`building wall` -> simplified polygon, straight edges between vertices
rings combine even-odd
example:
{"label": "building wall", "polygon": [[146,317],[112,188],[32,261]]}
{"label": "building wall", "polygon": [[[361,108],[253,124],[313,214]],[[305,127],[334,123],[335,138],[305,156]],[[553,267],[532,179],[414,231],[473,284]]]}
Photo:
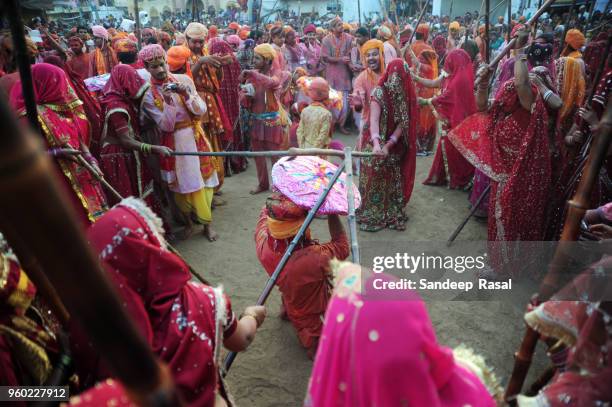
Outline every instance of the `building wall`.
{"label": "building wall", "polygon": [[[482,0],[433,0],[433,14],[440,15],[449,15],[452,2],[452,17],[463,15],[467,12],[479,11],[481,15],[484,14],[484,6]],[[491,21],[497,21],[498,16],[503,15],[507,21],[507,13],[508,1],[511,1],[512,9],[513,14],[518,8],[519,4],[519,0],[489,0],[490,4],[491,16],[490,14]]]}
{"label": "building wall", "polygon": [[[329,12],[327,9],[328,4],[335,4],[335,0],[277,0],[263,0],[262,15],[263,16],[270,12],[276,5],[276,9],[280,9],[286,6],[297,14],[300,9],[302,13],[311,13],[313,9],[317,11],[321,17]],[[342,0],[337,0],[341,8],[344,20],[350,22],[359,20],[358,8],[361,8],[362,20],[364,13],[368,14],[371,12],[380,12],[380,7],[377,0],[358,0]],[[250,9],[253,1],[249,0],[249,7]],[[276,15],[271,15],[273,20]],[[228,0],[220,0],[225,3]]]}

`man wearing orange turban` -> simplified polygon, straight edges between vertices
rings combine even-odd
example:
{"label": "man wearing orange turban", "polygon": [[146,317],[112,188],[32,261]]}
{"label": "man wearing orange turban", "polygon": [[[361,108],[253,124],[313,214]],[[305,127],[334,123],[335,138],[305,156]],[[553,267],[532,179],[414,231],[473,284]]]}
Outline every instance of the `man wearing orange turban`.
{"label": "man wearing orange turban", "polygon": [[565,39],[566,46],[562,53],[562,56],[567,56],[575,58],[581,58],[582,56],[580,50],[584,45],[586,41],[585,37],[582,32],[576,29],[571,29],[567,31]]}
{"label": "man wearing orange turban", "polygon": [[172,46],[167,52],[167,61],[169,69],[172,73],[177,74],[185,74],[193,79],[193,77],[190,69],[190,65],[188,62],[191,55],[191,51],[187,47],[183,46]]}
{"label": "man wearing orange turban", "polygon": [[308,96],[314,101],[302,111],[299,124],[297,130],[297,140],[299,148],[327,148],[331,140],[332,116],[331,112],[325,107],[324,103],[329,97],[330,86],[325,79],[318,77],[311,81],[308,87],[307,92]]}
{"label": "man wearing orange turban", "polygon": [[228,27],[227,34],[230,35],[236,34],[240,28],[240,25],[236,22],[231,22]]}

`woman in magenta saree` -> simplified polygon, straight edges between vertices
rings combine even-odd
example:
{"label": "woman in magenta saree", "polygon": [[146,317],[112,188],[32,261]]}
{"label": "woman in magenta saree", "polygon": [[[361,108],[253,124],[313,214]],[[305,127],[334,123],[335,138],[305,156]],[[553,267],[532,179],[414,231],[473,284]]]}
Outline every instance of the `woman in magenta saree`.
{"label": "woman in magenta saree", "polygon": [[446,134],[468,116],[476,112],[476,104],[473,92],[474,83],[473,66],[469,56],[463,49],[457,49],[450,52],[445,59],[444,70],[448,75],[445,81],[440,95],[428,100],[437,119],[439,139],[433,162],[428,177],[423,183],[427,185],[446,185],[451,189],[459,189],[467,187],[472,180],[474,168],[456,149],[447,139]]}
{"label": "woman in magenta saree", "polygon": [[[32,66],[32,79],[38,113],[38,121],[41,127],[47,146],[54,157],[59,170],[62,175],[61,180],[67,195],[70,199],[83,225],[87,226],[108,209],[100,184],[89,171],[80,165],[71,157],[65,154],[65,149],[81,151],[83,157],[97,170],[97,163],[90,153],[88,147],[90,140],[90,127],[83,109],[82,101],[78,99],[68,81],[65,72],[55,65],[40,63]],[[9,103],[21,118],[26,115],[21,83],[17,83],[12,90]]]}
{"label": "woman in magenta saree", "polygon": [[409,66],[402,59],[396,59],[389,64],[377,87],[372,91],[370,121],[364,124],[363,135],[363,151],[374,152],[376,156],[362,159],[359,187],[362,198],[362,205],[357,211],[357,217],[361,230],[374,232],[387,228],[405,230],[407,218],[403,211],[410,198],[413,189],[416,165],[416,126],[418,118],[415,89],[409,71]]}

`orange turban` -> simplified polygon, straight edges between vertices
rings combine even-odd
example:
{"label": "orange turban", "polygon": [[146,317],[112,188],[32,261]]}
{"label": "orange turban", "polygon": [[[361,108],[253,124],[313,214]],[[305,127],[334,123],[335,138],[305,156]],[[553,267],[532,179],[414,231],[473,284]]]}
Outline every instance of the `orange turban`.
{"label": "orange turban", "polygon": [[123,38],[116,41],[114,45],[114,49],[116,52],[120,52],[122,53],[126,52],[130,52],[137,53],[138,52],[136,43],[127,38]]}
{"label": "orange turban", "polygon": [[174,46],[169,48],[167,52],[167,61],[170,71],[174,72],[181,69],[186,65],[186,74],[191,77],[190,67],[188,63],[189,57],[190,59],[191,52],[188,47],[182,46]]}
{"label": "orange turban", "polygon": [[311,82],[308,88],[308,94],[313,101],[317,102],[321,102],[329,99],[329,94],[330,88],[328,82],[324,79],[320,77],[315,77]]}
{"label": "orange turban", "polygon": [[239,31],[238,35],[240,39],[244,41],[244,40],[248,39],[249,33],[249,31],[242,29],[244,30]]}
{"label": "orange turban", "polygon": [[240,28],[239,24],[236,22],[231,22],[228,27],[228,28],[233,30],[238,31]]}
{"label": "orange turban", "polygon": [[429,31],[429,25],[425,23],[421,24],[420,24],[417,26],[416,33],[422,34],[423,36],[423,40],[426,41],[428,37]]}
{"label": "orange turban", "polygon": [[570,29],[567,33],[565,38],[565,42],[571,46],[574,50],[578,50],[584,45],[586,41],[585,37],[582,32],[576,29]]}

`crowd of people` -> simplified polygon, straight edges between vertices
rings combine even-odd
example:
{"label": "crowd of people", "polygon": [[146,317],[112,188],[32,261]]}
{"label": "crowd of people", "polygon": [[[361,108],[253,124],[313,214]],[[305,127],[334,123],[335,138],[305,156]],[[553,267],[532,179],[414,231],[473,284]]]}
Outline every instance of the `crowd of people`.
{"label": "crowd of people", "polygon": [[[219,373],[221,348],[240,352],[248,347],[266,316],[265,306],[250,306],[237,318],[227,295],[219,288],[191,281],[188,265],[170,249],[169,242],[190,237],[198,226],[211,243],[221,238],[212,226],[215,207],[233,204],[223,199],[223,184],[248,168],[246,157],[197,156],[197,152],[276,151],[290,148],[343,149],[336,132],[354,136],[354,148],[371,154],[360,161],[358,185],[362,201],[355,215],[361,231],[404,230],[411,226],[405,211],[416,183],[465,191],[477,217],[487,222],[489,242],[558,241],[565,217],[565,203],[575,189],[582,151],[610,115],[609,96],[612,83],[612,55],[606,53],[610,32],[603,29],[587,39],[579,28],[583,12],[569,22],[545,15],[536,27],[527,25],[525,16],[485,28],[477,18],[426,18],[421,24],[398,26],[388,20],[375,27],[346,23],[338,16],[322,26],[294,27],[278,23],[259,28],[232,22],[223,27],[192,22],[179,31],[172,22],[135,32],[95,25],[56,30],[38,24],[42,43],[26,37],[38,122],[50,156],[57,168],[61,186],[126,309],[156,355],[169,367],[180,397],[189,406],[233,405]],[[365,297],[359,287],[371,284],[372,276],[346,261],[350,245],[339,215],[327,215],[331,241],[323,244],[306,232],[276,282],[282,298],[281,317],[291,322],[306,353],[315,361],[304,406],[493,405],[500,400],[500,388],[482,359],[466,348],[452,350],[439,344],[423,301],[410,290],[393,299]],[[129,405],[129,398],[78,325],[59,328],[47,314],[37,313],[36,289],[4,243],[0,263],[0,385],[43,385],[68,353],[80,381],[70,384],[80,395],[71,403],[93,405]],[[558,372],[535,398],[519,397],[519,405],[595,405],[611,401],[610,384],[610,310],[592,294],[593,267],[571,286],[584,292],[584,304],[549,301],[529,311],[527,322],[547,336],[558,335],[564,346],[551,353]],[[257,181],[250,194],[270,193],[258,219],[254,237],[258,259],[270,276],[306,219],[307,210],[272,188],[267,157],[254,158]],[[0,95],[26,127],[28,114],[11,35],[5,32],[0,40]],[[612,239],[611,153],[607,154],[585,223],[592,239]],[[503,248],[491,256],[492,278],[523,275],[521,253]],[[427,178],[416,180],[417,159],[434,155]],[[515,44],[496,67],[488,64],[513,39]],[[61,339],[69,332],[69,353]]]}

